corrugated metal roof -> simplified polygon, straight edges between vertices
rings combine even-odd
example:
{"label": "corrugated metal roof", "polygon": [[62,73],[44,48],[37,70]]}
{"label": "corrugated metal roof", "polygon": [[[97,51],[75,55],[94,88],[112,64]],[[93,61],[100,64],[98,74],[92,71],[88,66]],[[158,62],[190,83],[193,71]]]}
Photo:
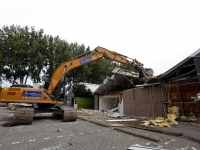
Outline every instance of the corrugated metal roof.
{"label": "corrugated metal roof", "polygon": [[114,73],[111,77],[106,77],[106,78],[103,82],[93,93],[94,94],[99,94],[97,95],[104,94],[114,92],[118,92],[124,90],[135,87],[135,84],[138,83],[139,79],[139,74],[135,72],[134,72],[119,68],[116,68],[111,72]]}
{"label": "corrugated metal roof", "polygon": [[112,73],[124,75],[136,78],[139,78],[139,73],[138,73],[131,71],[119,68],[115,68],[112,72]]}
{"label": "corrugated metal roof", "polygon": [[86,83],[81,82],[77,84],[81,85],[80,84],[86,85],[85,86],[86,88],[92,92],[93,92],[101,85],[97,84]]}
{"label": "corrugated metal roof", "polygon": [[89,83],[79,82],[80,83],[76,83],[72,85],[72,91],[73,95],[78,97],[79,96],[87,96],[92,95],[92,93],[100,86],[97,84],[93,84]]}
{"label": "corrugated metal roof", "polygon": [[177,76],[177,72],[176,72],[178,68],[181,68],[185,66],[192,66],[192,64],[195,68],[193,58],[197,58],[200,57],[200,49],[199,49],[193,53],[179,63],[170,69],[168,70],[164,73],[159,76],[160,79],[166,79],[170,78],[175,77]]}
{"label": "corrugated metal roof", "polygon": [[108,93],[121,91],[124,90],[135,87],[135,84],[137,84],[139,80],[139,73],[134,72],[119,68],[115,68],[112,72],[114,74],[110,77],[106,77],[102,84],[100,85],[96,84],[86,83],[82,82],[73,84],[72,89],[73,95],[77,97],[82,96],[90,96],[96,94],[104,94]]}

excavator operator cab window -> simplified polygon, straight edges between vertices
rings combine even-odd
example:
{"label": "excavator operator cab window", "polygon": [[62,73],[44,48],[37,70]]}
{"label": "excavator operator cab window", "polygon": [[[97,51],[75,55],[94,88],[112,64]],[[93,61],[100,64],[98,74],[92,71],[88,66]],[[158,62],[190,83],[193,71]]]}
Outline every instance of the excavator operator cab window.
{"label": "excavator operator cab window", "polygon": [[44,84],[44,89],[48,89],[49,86],[49,82],[46,81]]}

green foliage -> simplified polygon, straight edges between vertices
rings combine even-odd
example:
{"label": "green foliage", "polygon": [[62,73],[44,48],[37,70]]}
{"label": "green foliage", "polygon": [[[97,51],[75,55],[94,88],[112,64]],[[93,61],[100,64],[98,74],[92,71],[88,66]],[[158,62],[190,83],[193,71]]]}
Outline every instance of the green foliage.
{"label": "green foliage", "polygon": [[72,56],[70,45],[67,41],[61,40],[58,36],[54,38],[51,36],[46,36],[47,40],[48,46],[47,44],[45,55],[44,66],[43,73],[50,79],[53,73],[57,68],[60,64],[69,59],[73,57]]}
{"label": "green foliage", "polygon": [[118,64],[118,67],[124,69],[132,71],[136,71],[134,67],[126,65],[120,64]]}
{"label": "green foliage", "polygon": [[2,76],[3,70],[2,67],[3,69],[3,64],[2,59],[3,61],[2,54],[0,54],[0,84],[2,84]]}
{"label": "green foliage", "polygon": [[[79,82],[84,82],[87,80],[85,80],[88,75],[89,77],[91,70],[90,72],[91,68],[87,65],[84,65],[84,66],[77,68],[68,73],[65,78],[67,78],[67,83],[69,84]],[[82,44],[83,45],[78,45],[78,43],[72,43],[69,45],[71,54],[71,58],[73,58],[86,52],[90,51],[90,49],[88,46],[87,48]]]}
{"label": "green foliage", "polygon": [[[90,47],[87,47],[83,44],[79,45],[78,43],[69,43],[58,36],[54,37],[53,36],[44,34],[44,30],[42,29],[37,30],[33,27],[24,27],[12,25],[13,26],[4,26],[0,31],[0,80],[3,74],[5,79],[11,83],[16,82],[16,81],[22,84],[26,84],[28,78],[31,78],[33,82],[41,82],[41,73],[45,76],[50,79],[54,72],[60,64],[68,60],[86,52],[90,51]],[[116,67],[126,68],[124,66],[117,63],[108,62],[105,58],[100,60],[83,66],[73,70],[66,75],[65,78],[68,84],[79,82],[97,83],[98,84],[102,83],[106,76],[110,76],[112,74],[112,70]]]}
{"label": "green foliage", "polygon": [[37,31],[33,27],[29,28],[27,26],[25,27],[15,26],[13,25],[9,27],[8,26],[4,26],[0,31],[0,39],[1,43],[0,48],[1,54],[4,56],[2,64],[3,64],[3,73],[5,76],[6,80],[12,83],[17,81],[21,83],[21,84],[25,84],[27,80],[28,76],[32,78],[34,82],[40,81],[39,76],[40,72],[43,67],[43,54],[45,50],[45,41],[43,38],[43,30],[41,29]]}

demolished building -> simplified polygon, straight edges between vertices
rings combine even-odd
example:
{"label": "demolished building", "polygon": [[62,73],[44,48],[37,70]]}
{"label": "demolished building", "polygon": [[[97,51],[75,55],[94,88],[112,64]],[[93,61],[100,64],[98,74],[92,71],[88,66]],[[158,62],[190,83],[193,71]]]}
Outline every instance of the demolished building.
{"label": "demolished building", "polygon": [[72,106],[76,109],[81,108],[90,109],[94,109],[94,99],[93,92],[100,86],[97,84],[93,84],[80,82],[78,83],[73,84],[68,92],[67,96],[67,100],[66,105],[71,106]]}
{"label": "demolished building", "polygon": [[135,117],[146,117],[155,119],[158,116],[166,118],[168,111],[168,106],[177,106],[180,112],[180,116],[186,120],[190,121],[200,117],[200,87],[199,89],[200,81],[200,49],[199,49],[182,61],[164,73],[158,76],[144,84],[140,82],[138,73],[118,68],[117,68],[112,71],[113,75],[110,77],[106,77],[106,78],[101,85],[97,86],[95,90],[90,93],[94,99],[94,109],[102,111],[107,110],[111,110],[118,107],[118,112],[124,115]]}
{"label": "demolished building", "polygon": [[197,121],[200,116],[200,87],[199,89],[200,82],[200,49],[199,49],[176,65],[164,73],[158,76],[156,80],[154,79],[148,84],[139,85],[135,88],[123,91],[124,107],[124,114],[131,116],[155,118],[159,116],[167,118],[168,107],[175,106],[179,107],[179,119],[183,121]]}
{"label": "demolished building", "polygon": [[164,73],[160,76],[160,81],[162,88],[163,99],[163,103],[170,106],[170,105],[177,106],[179,107],[180,115],[182,118],[189,119],[189,117],[198,118],[200,117],[200,86],[199,88],[200,82],[200,49],[199,49],[176,65]]}
{"label": "demolished building", "polygon": [[110,77],[106,77],[106,78],[100,86],[95,90],[93,94],[95,97],[95,109],[100,110],[110,110],[117,107],[120,109],[120,105],[121,107],[121,113],[123,113],[122,107],[123,108],[122,102],[123,100],[122,96],[123,94],[123,90],[130,89],[135,87],[135,85],[139,83],[139,74],[135,72],[119,68],[115,68],[112,72],[114,74]]}

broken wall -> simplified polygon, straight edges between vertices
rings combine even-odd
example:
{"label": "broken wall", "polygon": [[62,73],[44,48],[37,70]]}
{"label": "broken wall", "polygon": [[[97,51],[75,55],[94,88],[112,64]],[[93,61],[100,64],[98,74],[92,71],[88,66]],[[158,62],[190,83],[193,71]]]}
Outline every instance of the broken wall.
{"label": "broken wall", "polygon": [[119,95],[110,94],[108,95],[100,96],[99,99],[99,110],[107,110],[107,111],[115,108],[118,107],[119,99]]}
{"label": "broken wall", "polygon": [[162,97],[160,85],[154,85],[150,86],[146,86],[138,88],[131,89],[123,91],[123,99],[124,115],[130,116],[141,117],[146,117],[155,119],[155,118],[159,116],[164,117],[164,107],[162,101]]}

